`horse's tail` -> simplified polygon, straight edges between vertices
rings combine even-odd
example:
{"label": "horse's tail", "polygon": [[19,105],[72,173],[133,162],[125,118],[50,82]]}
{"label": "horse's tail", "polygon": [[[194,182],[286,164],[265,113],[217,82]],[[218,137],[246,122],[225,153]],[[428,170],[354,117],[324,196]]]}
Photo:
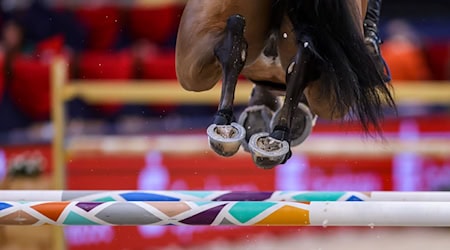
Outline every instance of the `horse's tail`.
{"label": "horse's tail", "polygon": [[318,69],[321,73],[321,98],[334,98],[336,102],[332,113],[345,114],[349,111],[358,118],[364,130],[368,132],[371,125],[381,134],[380,120],[383,116],[383,104],[385,103],[392,107],[396,107],[389,90],[389,86],[384,83],[382,70],[377,67],[365,44],[361,28],[360,18],[353,1],[345,0],[287,0],[287,12],[290,19],[293,24],[298,41],[302,44],[307,41],[311,42],[318,61]]}

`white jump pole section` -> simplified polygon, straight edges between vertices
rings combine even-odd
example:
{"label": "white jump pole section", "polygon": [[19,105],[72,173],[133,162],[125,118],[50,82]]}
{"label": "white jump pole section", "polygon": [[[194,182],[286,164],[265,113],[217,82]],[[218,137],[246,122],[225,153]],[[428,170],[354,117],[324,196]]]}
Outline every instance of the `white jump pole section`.
{"label": "white jump pole section", "polygon": [[450,201],[450,192],[400,192],[382,191],[368,192],[312,191],[207,191],[190,191],[185,190],[167,191],[145,190],[125,190],[103,191],[75,190],[63,191],[65,190],[2,190],[0,193],[0,201],[294,201],[298,202],[321,201],[420,201],[437,202]]}

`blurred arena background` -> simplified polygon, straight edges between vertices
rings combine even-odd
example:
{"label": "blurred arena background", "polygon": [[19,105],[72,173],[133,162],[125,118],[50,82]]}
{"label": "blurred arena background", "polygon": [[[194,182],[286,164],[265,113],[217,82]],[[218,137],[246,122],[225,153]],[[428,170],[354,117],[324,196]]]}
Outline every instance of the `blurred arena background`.
{"label": "blurred arena background", "polygon": [[[387,110],[383,127],[386,141],[363,136],[353,122],[334,122],[319,120],[310,138],[295,150],[293,158],[289,163],[272,170],[260,170],[253,165],[250,155],[243,153],[229,159],[216,156],[208,148],[205,132],[216,109],[217,101],[198,102],[204,95],[186,94],[191,101],[173,102],[182,91],[176,82],[174,48],[177,26],[185,0],[1,0],[0,81],[0,189],[6,189],[155,190],[355,190],[359,191],[392,190],[405,191],[450,190],[450,3],[446,0],[387,0],[383,2],[381,25],[383,54],[392,71],[394,88],[398,99],[398,116]],[[64,229],[64,240],[68,249],[283,249],[380,249],[449,249],[449,229],[385,228],[206,227],[145,227],[71,226]],[[30,228],[0,227],[0,249],[52,249],[57,234],[49,227]],[[167,94],[168,101],[145,101],[147,95]],[[58,92],[58,79],[73,88]],[[55,67],[56,59],[63,59],[63,67]],[[82,87],[89,84],[95,87],[85,91]],[[248,83],[242,82],[243,88],[248,88]]]}

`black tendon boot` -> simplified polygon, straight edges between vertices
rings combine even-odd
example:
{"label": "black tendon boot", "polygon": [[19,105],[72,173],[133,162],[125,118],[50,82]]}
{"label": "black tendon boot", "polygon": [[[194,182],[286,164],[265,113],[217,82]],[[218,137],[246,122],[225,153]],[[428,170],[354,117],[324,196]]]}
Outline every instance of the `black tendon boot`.
{"label": "black tendon boot", "polygon": [[384,74],[384,78],[385,82],[389,82],[391,79],[391,77],[389,69],[381,54],[380,48],[381,40],[378,33],[378,25],[380,17],[381,8],[382,0],[368,0],[368,7],[366,15],[364,22],[364,29],[365,41],[366,45],[370,50],[375,61],[380,70],[383,70]]}

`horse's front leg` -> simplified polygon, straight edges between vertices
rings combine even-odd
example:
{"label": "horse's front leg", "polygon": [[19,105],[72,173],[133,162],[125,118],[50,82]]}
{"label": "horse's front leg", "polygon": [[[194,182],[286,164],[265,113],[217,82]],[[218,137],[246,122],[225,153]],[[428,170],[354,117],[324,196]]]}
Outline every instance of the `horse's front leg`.
{"label": "horse's front leg", "polygon": [[309,134],[312,128],[313,118],[308,107],[301,102],[304,98],[303,92],[307,86],[307,83],[319,77],[319,73],[315,68],[313,53],[308,42],[304,42],[299,48],[295,57],[287,69],[286,80],[286,94],[284,102],[280,110],[277,111],[272,121],[272,131],[270,134],[266,133],[261,133],[253,135],[250,140],[249,144],[255,164],[260,167],[265,169],[269,169],[287,161],[291,157],[291,152],[290,148],[292,143],[298,144],[304,140]]}
{"label": "horse's front leg", "polygon": [[248,45],[244,37],[245,21],[243,17],[239,15],[233,15],[228,18],[226,27],[224,37],[216,46],[214,52],[221,66],[223,75],[221,96],[217,112],[214,118],[213,124],[208,127],[207,132],[211,148],[217,153],[223,156],[233,156],[238,150],[242,141],[245,137],[245,129],[239,124],[234,122],[233,106],[234,98],[238,77],[244,66],[246,61]]}

